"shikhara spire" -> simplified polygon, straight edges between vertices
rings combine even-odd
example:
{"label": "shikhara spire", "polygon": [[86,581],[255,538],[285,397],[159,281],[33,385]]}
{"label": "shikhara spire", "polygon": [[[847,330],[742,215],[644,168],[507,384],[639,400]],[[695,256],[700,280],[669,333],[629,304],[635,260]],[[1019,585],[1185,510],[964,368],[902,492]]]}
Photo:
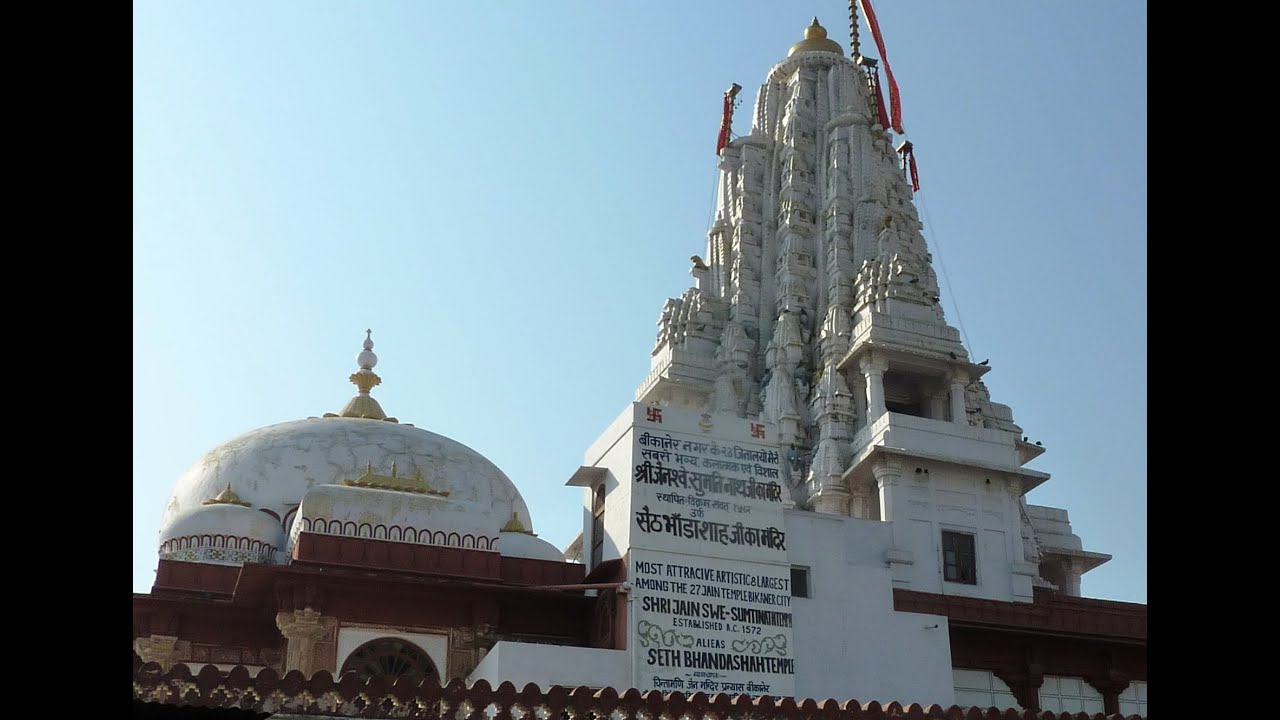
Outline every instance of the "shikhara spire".
{"label": "shikhara spire", "polygon": [[846,57],[815,19],[800,42],[769,73],[757,95],[751,133],[727,144],[721,153],[717,207],[703,260],[694,258],[695,286],[663,307],[649,376],[636,399],[762,419],[776,424],[792,460],[788,468],[794,501],[801,506],[842,514],[870,512],[871,497],[861,497],[841,479],[872,438],[873,428],[890,412],[1021,435],[1007,407],[992,403],[979,377],[990,368],[972,364],[956,330],[945,322],[938,283],[908,182],[876,106],[873,59],[858,63]]}

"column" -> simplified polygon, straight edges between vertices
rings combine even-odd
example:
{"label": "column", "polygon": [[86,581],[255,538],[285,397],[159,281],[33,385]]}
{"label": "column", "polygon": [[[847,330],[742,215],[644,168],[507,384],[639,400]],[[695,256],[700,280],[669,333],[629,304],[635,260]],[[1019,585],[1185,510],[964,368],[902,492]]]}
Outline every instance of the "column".
{"label": "column", "polygon": [[[890,570],[891,581],[894,587],[910,588],[913,580],[915,552],[911,546],[909,525],[905,513],[906,499],[898,497],[902,490],[902,469],[895,463],[880,461],[872,468],[880,498],[881,520],[887,522],[896,518],[900,521],[892,524],[892,546],[886,550],[885,560]],[[904,516],[897,517],[900,510]]]}
{"label": "column", "polygon": [[953,377],[950,383],[950,403],[952,419],[953,423],[964,426],[968,425],[967,415],[965,405],[965,387],[967,378],[962,377]]}
{"label": "column", "polygon": [[849,515],[854,518],[871,519],[870,515],[871,507],[871,498],[869,494],[869,490],[865,487],[861,487],[851,493],[849,507]]}
{"label": "column", "polygon": [[322,669],[327,669],[327,658],[318,658],[319,645],[331,642],[331,631],[334,625],[333,618],[323,617],[320,612],[309,608],[300,610],[278,612],[276,619],[277,626],[287,642],[283,672],[298,669],[307,678]]}
{"label": "column", "polygon": [[1066,595],[1074,597],[1080,597],[1080,587],[1082,563],[1077,562],[1074,558],[1070,558],[1064,565],[1064,585],[1060,590]]}
{"label": "column", "polygon": [[901,481],[901,468],[895,465],[886,463],[877,463],[873,468],[873,472],[877,485],[880,500],[881,520],[885,522],[895,520],[896,500],[894,488]]}
{"label": "column", "polygon": [[850,515],[850,505],[851,495],[845,487],[827,485],[820,488],[814,496],[813,503],[814,512],[844,516]]}
{"label": "column", "polygon": [[852,389],[854,396],[855,428],[866,425],[869,420],[869,385],[862,373],[851,373]]}
{"label": "column", "polygon": [[869,423],[873,423],[886,413],[884,386],[884,374],[887,369],[886,363],[867,360],[861,364],[861,370],[866,378],[868,406],[867,410]]}

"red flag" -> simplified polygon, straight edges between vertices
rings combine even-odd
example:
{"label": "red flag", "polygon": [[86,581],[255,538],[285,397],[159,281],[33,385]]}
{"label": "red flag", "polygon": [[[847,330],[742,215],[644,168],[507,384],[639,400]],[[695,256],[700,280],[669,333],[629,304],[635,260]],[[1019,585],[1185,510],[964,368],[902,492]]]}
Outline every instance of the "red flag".
{"label": "red flag", "polygon": [[887,111],[880,83],[877,69],[873,81],[875,97],[879,118],[879,122],[882,127],[888,129],[890,125],[887,115]]}
{"label": "red flag", "polygon": [[727,92],[724,98],[724,103],[721,128],[719,132],[716,150],[716,154],[720,155],[723,149],[728,142],[731,126],[732,107],[733,99]]}
{"label": "red flag", "polygon": [[909,169],[913,192],[918,192],[920,189],[916,162],[913,149],[908,155]]}
{"label": "red flag", "polygon": [[902,125],[900,99],[896,82],[890,66],[882,36],[870,0],[858,0],[865,16],[884,65],[889,84],[889,91],[893,130],[900,134],[904,133]]}

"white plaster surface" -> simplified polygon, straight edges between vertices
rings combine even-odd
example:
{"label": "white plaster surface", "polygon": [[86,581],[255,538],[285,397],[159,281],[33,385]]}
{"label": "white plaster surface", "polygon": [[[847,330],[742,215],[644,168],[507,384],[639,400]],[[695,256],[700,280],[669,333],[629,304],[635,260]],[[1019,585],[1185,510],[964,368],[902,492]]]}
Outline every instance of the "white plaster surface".
{"label": "white plaster surface", "polygon": [[284,547],[284,532],[279,522],[269,515],[236,504],[218,504],[198,507],[172,524],[163,529],[160,540],[161,558],[189,561],[212,562],[219,564],[241,564],[246,561],[259,562],[273,562],[275,552]]}
{"label": "white plaster surface", "polygon": [[565,562],[564,554],[549,542],[538,537],[516,532],[504,532],[499,534],[496,546],[497,551],[504,556],[561,562]]}
{"label": "white plaster surface", "polygon": [[506,680],[512,682],[518,690],[528,683],[535,683],[544,690],[551,685],[559,685],[569,688],[584,686],[595,688],[612,687],[620,690],[629,687],[629,653],[625,651],[500,641],[496,643],[467,678],[469,684],[484,678],[494,688]]}
{"label": "white plaster surface", "polygon": [[[453,498],[378,489],[332,485],[323,485],[307,490],[296,517],[310,522],[310,532],[429,544],[449,545],[490,550],[496,539],[500,528],[511,517],[508,513],[504,519],[486,507]],[[423,537],[424,531],[439,539],[431,540]],[[528,516],[521,502],[518,513]],[[405,536],[411,528],[416,534]],[[444,536],[457,537],[447,542]],[[464,537],[474,538],[465,543]],[[334,526],[341,522],[341,529]]]}
{"label": "white plaster surface", "polygon": [[[607,471],[604,483],[606,488],[604,522],[603,560],[619,559],[630,545],[632,497],[620,489],[628,485],[632,474],[631,459],[633,440],[632,420],[634,411],[630,403],[584,454],[584,466],[599,467]],[[594,488],[583,488],[584,516],[583,561],[590,566],[592,542],[592,509]]]}
{"label": "white plaster surface", "polygon": [[1049,548],[1082,551],[1083,547],[1080,538],[1073,533],[1067,511],[1063,509],[1036,505],[1027,505],[1027,513],[1038,540],[1042,547]]}
{"label": "white plaster surface", "polygon": [[[911,552],[915,558],[898,586],[920,591],[1010,601],[1031,599],[1030,578],[1014,574],[1014,564],[1024,561],[1018,483],[986,470],[953,464],[902,459],[899,463],[901,475],[896,481],[882,487],[884,520],[889,521],[895,547]],[[977,584],[972,585],[944,580],[941,535],[944,530],[969,534],[975,537]],[[929,470],[927,475],[915,472],[916,467]]]}
{"label": "white plaster surface", "polygon": [[164,529],[161,534],[161,543],[176,538],[206,535],[220,535],[257,540],[279,549],[283,544],[283,530],[279,522],[270,516],[239,505],[229,504],[217,504],[199,507]]}
{"label": "white plaster surface", "polygon": [[948,627],[946,617],[894,611],[891,578],[882,558],[891,541],[887,523],[790,510],[786,514],[789,554],[792,564],[809,567],[810,598],[793,598],[792,609],[796,664],[795,691],[797,697],[869,700],[931,703],[947,706],[954,702]]}
{"label": "white plaster surface", "polygon": [[360,477],[370,462],[376,474],[389,475],[393,460],[399,476],[410,477],[420,470],[431,487],[449,492],[449,502],[460,507],[487,508],[504,523],[516,511],[527,528],[535,528],[517,488],[498,467],[475,451],[446,437],[419,428],[383,421],[353,418],[313,418],[269,426],[243,434],[209,451],[180,477],[163,513],[161,535],[168,534],[172,526],[230,485],[234,491],[255,510],[271,510],[287,523],[308,489]]}

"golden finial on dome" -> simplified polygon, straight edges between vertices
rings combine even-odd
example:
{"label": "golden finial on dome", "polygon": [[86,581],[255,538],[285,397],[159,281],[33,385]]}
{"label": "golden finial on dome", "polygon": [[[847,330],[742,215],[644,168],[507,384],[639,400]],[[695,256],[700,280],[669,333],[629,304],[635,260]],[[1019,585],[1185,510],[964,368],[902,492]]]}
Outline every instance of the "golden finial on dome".
{"label": "golden finial on dome", "polygon": [[232,504],[250,508],[251,504],[242,500],[237,494],[232,491],[231,484],[229,481],[227,485],[223,491],[213,498],[206,500],[201,504],[205,505]]}
{"label": "golden finial on dome", "polygon": [[838,43],[829,39],[825,28],[820,25],[817,17],[815,16],[810,26],[805,29],[804,34],[805,39],[793,45],[788,53],[788,58],[799,52],[821,51],[826,52],[833,52],[843,56],[843,49]]}
{"label": "golden finial on dome", "polygon": [[500,532],[512,532],[525,534],[536,537],[536,534],[524,526],[519,517],[517,512],[513,512],[510,520],[505,526],[501,528]]}
{"label": "golden finial on dome", "polygon": [[387,416],[377,401],[370,396],[371,389],[381,383],[381,379],[373,370],[379,358],[372,351],[374,344],[371,338],[371,329],[367,329],[362,352],[357,356],[358,371],[349,375],[349,380],[357,386],[359,393],[347,403],[338,415],[341,417],[386,420]]}
{"label": "golden finial on dome", "polygon": [[416,469],[412,478],[398,476],[398,465],[393,461],[391,465],[391,474],[387,476],[376,475],[373,471],[372,462],[367,463],[365,474],[355,480],[345,479],[341,482],[346,486],[415,493],[440,497],[448,497],[450,493],[446,491],[435,490],[428,485],[423,476],[421,469]]}

